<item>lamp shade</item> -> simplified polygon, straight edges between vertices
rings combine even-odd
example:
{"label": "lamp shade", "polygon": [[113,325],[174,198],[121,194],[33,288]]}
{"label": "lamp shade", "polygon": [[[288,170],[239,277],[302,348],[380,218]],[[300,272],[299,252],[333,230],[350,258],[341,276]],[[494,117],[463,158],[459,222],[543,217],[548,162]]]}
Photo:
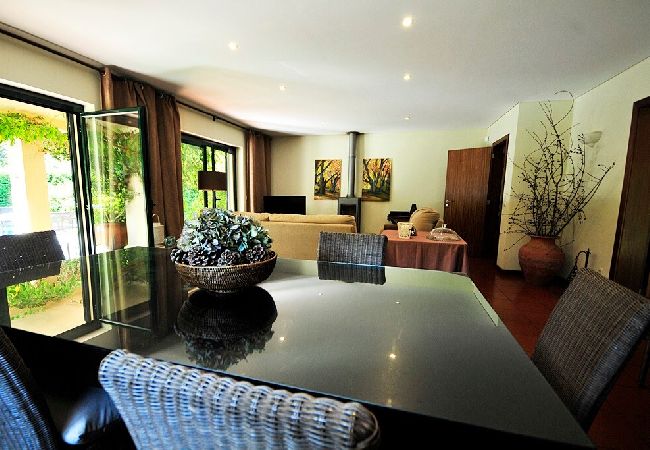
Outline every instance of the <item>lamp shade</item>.
{"label": "lamp shade", "polygon": [[227,177],[226,173],[222,172],[214,171],[198,171],[198,190],[227,190]]}

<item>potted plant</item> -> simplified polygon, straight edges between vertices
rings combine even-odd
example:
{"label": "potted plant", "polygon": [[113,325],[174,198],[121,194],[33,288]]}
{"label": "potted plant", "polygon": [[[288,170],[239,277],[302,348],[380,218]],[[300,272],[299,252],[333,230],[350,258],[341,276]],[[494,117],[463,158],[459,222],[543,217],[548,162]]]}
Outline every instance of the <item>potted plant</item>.
{"label": "potted plant", "polygon": [[189,284],[205,289],[217,292],[232,292],[261,282],[271,274],[276,262],[276,253],[270,250],[272,241],[267,231],[257,222],[247,217],[236,215],[227,211],[215,208],[205,208],[199,213],[197,218],[186,222],[175,247],[171,252],[171,259],[176,263],[177,271]]}
{"label": "potted plant", "polygon": [[544,118],[541,123],[544,129],[542,133],[527,130],[537,146],[525,158],[523,163],[514,165],[520,172],[519,176],[521,183],[519,188],[513,186],[513,196],[517,202],[509,218],[507,232],[522,233],[530,237],[530,241],[519,249],[519,261],[526,280],[534,284],[543,285],[559,274],[564,262],[564,253],[556,242],[567,225],[576,217],[580,222],[585,220],[584,208],[594,196],[606,175],[614,165],[597,165],[598,174],[591,174],[586,168],[586,156],[584,135],[579,133],[577,145],[572,142],[571,135],[572,126],[562,123],[570,116],[573,106],[559,119],[554,118],[551,101],[539,102]]}
{"label": "potted plant", "polygon": [[91,172],[91,183],[93,187],[93,219],[96,243],[110,249],[119,249],[125,247],[128,242],[126,205],[134,198],[134,192],[130,185],[133,178],[141,179],[142,163],[140,159],[140,135],[129,131],[112,130],[110,136],[106,133],[101,133],[97,140],[99,147],[97,154],[99,159]]}

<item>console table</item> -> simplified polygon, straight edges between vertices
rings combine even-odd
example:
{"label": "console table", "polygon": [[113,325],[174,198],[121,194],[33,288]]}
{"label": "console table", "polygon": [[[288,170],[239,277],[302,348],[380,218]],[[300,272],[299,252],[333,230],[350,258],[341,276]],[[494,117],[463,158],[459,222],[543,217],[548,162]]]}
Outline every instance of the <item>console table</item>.
{"label": "console table", "polygon": [[424,269],[468,273],[468,265],[467,243],[463,240],[455,241],[437,241],[427,239],[428,232],[417,232],[417,236],[413,236],[409,239],[399,239],[397,230],[385,230],[381,233],[387,236],[388,240],[385,257],[385,265],[399,267]]}

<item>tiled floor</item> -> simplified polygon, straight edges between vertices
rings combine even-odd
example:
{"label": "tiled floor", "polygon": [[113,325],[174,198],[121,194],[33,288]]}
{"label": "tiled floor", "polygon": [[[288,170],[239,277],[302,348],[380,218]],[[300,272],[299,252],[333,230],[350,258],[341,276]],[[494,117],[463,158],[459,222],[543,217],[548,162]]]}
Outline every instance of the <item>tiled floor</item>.
{"label": "tiled floor", "polygon": [[[554,285],[544,289],[526,284],[521,274],[499,271],[494,264],[484,260],[472,259],[470,263],[470,276],[479,289],[526,352],[531,355],[537,339],[550,313],[564,289],[562,285]],[[644,388],[640,388],[637,383],[645,342],[642,342],[627,365],[599,412],[588,434],[599,449],[650,449],[650,374]]]}

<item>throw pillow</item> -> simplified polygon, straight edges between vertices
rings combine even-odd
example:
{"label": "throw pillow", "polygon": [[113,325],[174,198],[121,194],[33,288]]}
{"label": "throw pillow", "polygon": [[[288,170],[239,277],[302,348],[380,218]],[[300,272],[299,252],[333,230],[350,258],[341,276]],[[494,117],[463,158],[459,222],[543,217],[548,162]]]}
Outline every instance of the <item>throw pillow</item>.
{"label": "throw pillow", "polygon": [[428,232],[432,230],[439,219],[440,215],[437,211],[432,208],[418,208],[411,216],[409,222],[413,223],[417,231]]}

